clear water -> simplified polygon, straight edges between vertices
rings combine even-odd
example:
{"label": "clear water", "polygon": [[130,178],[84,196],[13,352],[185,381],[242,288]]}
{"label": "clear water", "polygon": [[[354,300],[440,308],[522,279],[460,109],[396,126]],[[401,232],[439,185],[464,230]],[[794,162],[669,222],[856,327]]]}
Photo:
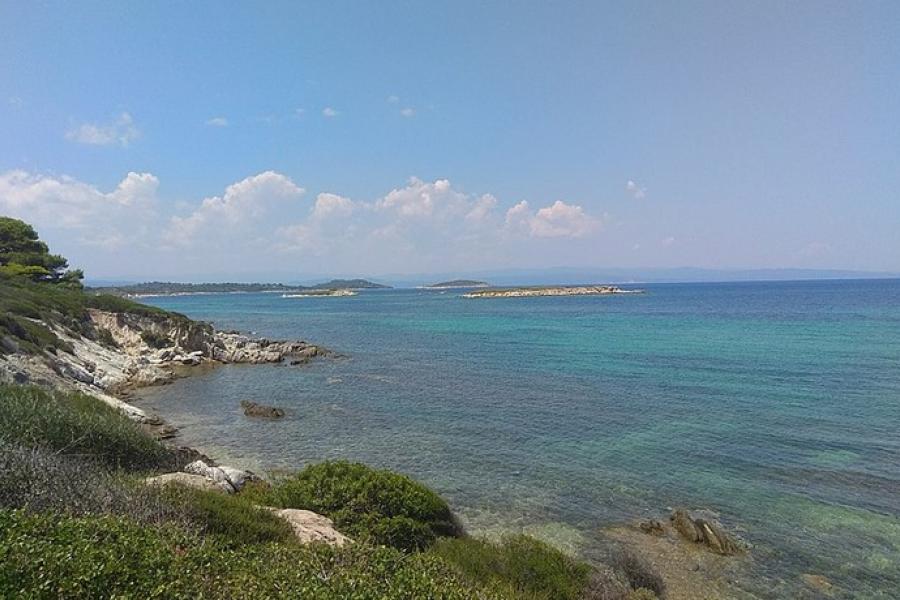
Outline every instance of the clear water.
{"label": "clear water", "polygon": [[[146,301],[227,327],[275,338],[300,338],[318,342],[348,356],[307,366],[229,366],[142,393],[142,402],[182,428],[183,442],[247,466],[295,468],[327,458],[348,458],[409,473],[443,493],[472,530],[485,533],[522,528],[589,556],[600,542],[599,528],[681,505],[714,509],[753,544],[753,581],[742,584],[762,597],[782,596],[806,572],[826,574],[849,597],[900,598],[900,281],[864,281],[649,285],[646,295],[466,300],[451,292],[400,290],[364,292],[355,297],[284,299],[274,293],[156,298]],[[288,408],[284,421],[268,422],[244,418],[237,404],[244,398]]]}

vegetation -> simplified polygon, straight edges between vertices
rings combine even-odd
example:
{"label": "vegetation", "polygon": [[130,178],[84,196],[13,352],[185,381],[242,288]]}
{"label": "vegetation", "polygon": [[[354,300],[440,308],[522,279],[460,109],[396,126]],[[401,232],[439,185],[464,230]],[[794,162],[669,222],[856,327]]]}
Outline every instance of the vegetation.
{"label": "vegetation", "polygon": [[157,441],[117,410],[90,396],[76,393],[51,392],[38,387],[2,385],[0,389],[0,440],[27,448],[39,448],[63,454],[84,457],[108,467],[132,470],[154,470],[177,467],[178,453]]}
{"label": "vegetation", "polygon": [[309,466],[294,476],[280,481],[270,488],[257,488],[247,492],[263,503],[278,507],[307,509],[327,516],[332,519],[339,530],[352,537],[409,551],[425,548],[438,537],[461,535],[461,530],[445,501],[428,488],[408,477],[384,470],[377,470],[361,464],[339,461],[322,463]]}
{"label": "vegetation", "polygon": [[31,225],[16,219],[0,216],[0,275],[26,278],[36,281],[43,281],[80,287],[83,274],[81,270],[67,270],[68,262],[62,256],[50,254],[48,246],[38,239],[38,235]]}
{"label": "vegetation", "polygon": [[527,600],[577,600],[583,597],[590,573],[589,567],[570,558],[554,548],[533,538],[521,534],[502,539],[498,544],[470,537],[458,538],[445,538],[437,541],[428,552],[455,566],[466,581],[505,596]]}
{"label": "vegetation", "polygon": [[160,295],[195,294],[229,293],[280,292],[301,292],[313,290],[352,289],[373,289],[390,287],[362,279],[335,279],[330,281],[311,286],[289,285],[278,283],[188,283],[166,282],[150,282],[127,285],[94,288],[89,291],[119,296]]}
{"label": "vegetation", "polygon": [[41,598],[155,597],[160,598],[313,598],[324,600],[353,599],[488,599],[497,597],[467,585],[445,563],[425,555],[406,555],[390,548],[375,548],[356,544],[340,549],[318,544],[307,546],[271,543],[231,547],[175,526],[144,527],[125,517],[74,517],[55,513],[27,514],[20,511],[0,510],[0,597]]}

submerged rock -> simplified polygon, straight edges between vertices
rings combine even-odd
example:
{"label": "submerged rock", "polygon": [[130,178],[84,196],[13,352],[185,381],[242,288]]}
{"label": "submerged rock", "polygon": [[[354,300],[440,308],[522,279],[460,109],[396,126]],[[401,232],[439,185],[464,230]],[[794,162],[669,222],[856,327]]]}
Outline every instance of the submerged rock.
{"label": "submerged rock", "polygon": [[244,415],[253,417],[276,418],[282,418],[285,414],[283,409],[275,407],[263,405],[249,401],[241,401],[240,405],[243,410]]}

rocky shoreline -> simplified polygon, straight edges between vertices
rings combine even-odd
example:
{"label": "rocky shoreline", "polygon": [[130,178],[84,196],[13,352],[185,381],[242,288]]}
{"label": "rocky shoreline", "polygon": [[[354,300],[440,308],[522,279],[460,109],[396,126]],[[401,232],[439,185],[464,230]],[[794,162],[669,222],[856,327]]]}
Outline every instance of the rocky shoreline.
{"label": "rocky shoreline", "polygon": [[71,353],[39,354],[11,353],[0,357],[0,381],[22,384],[34,384],[44,387],[89,394],[122,411],[133,420],[153,428],[162,437],[171,437],[175,430],[156,415],[151,415],[123,400],[132,390],[143,387],[166,384],[192,373],[193,369],[201,366],[212,367],[223,364],[268,364],[287,363],[292,366],[303,365],[315,358],[335,355],[324,347],[302,341],[271,340],[216,330],[209,324],[193,321],[179,315],[152,316],[88,309],[90,325],[99,333],[96,341],[60,327],[54,328],[54,333],[72,348]]}

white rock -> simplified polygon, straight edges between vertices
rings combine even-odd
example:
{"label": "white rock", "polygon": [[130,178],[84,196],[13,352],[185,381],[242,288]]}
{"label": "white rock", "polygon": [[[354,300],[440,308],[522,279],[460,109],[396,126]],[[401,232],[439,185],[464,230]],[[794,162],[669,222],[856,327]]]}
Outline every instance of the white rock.
{"label": "white rock", "polygon": [[298,509],[281,509],[264,507],[287,521],[291,526],[297,539],[302,543],[322,542],[339,547],[353,540],[334,529],[332,520],[324,516],[311,511]]}

